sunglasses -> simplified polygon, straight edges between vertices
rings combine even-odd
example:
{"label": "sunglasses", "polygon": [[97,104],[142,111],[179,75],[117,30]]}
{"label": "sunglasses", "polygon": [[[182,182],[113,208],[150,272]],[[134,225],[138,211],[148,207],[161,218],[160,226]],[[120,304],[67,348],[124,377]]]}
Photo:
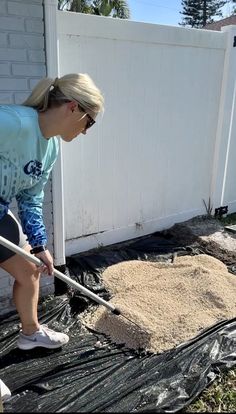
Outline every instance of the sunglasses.
{"label": "sunglasses", "polygon": [[88,129],[92,127],[96,122],[84,109],[85,108],[82,108],[78,103],[78,107],[82,112],[86,113],[87,119],[88,119],[86,125],[85,129],[87,130]]}
{"label": "sunglasses", "polygon": [[86,113],[88,120],[87,119],[86,129],[88,129],[93,126],[96,122],[88,113]]}

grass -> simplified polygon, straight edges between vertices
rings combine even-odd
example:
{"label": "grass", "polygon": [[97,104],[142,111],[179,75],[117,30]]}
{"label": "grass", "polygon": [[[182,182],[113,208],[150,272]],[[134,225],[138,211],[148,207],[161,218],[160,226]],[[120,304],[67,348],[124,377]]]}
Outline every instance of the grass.
{"label": "grass", "polygon": [[230,214],[225,217],[223,217],[219,219],[222,224],[225,225],[232,225],[236,224],[236,213],[231,213],[233,214]]}
{"label": "grass", "polygon": [[193,403],[187,407],[184,411],[189,413],[198,412],[228,412],[236,412],[236,368],[235,368],[220,376],[210,387],[203,391],[200,397]]}

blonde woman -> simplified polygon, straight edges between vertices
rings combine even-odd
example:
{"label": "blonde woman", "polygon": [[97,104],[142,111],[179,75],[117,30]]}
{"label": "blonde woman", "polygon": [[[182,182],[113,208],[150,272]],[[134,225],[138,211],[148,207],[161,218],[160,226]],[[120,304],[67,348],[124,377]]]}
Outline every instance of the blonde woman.
{"label": "blonde woman", "polygon": [[[46,326],[39,324],[37,310],[38,305],[40,272],[45,272],[53,276],[53,259],[47,248],[47,237],[43,221],[42,208],[44,193],[44,188],[58,153],[58,135],[63,141],[70,142],[81,133],[85,134],[90,127],[95,124],[96,115],[103,109],[103,96],[92,80],[87,74],[70,74],[55,79],[45,78],[39,82],[23,105],[0,105],[0,235],[41,259],[44,265],[40,268],[0,245],[0,267],[14,277],[13,298],[22,326],[17,343],[20,349],[27,350],[39,346],[47,348],[57,348],[67,343],[70,338],[65,334],[53,331]],[[20,224],[9,209],[9,205],[14,197],[17,201]]]}

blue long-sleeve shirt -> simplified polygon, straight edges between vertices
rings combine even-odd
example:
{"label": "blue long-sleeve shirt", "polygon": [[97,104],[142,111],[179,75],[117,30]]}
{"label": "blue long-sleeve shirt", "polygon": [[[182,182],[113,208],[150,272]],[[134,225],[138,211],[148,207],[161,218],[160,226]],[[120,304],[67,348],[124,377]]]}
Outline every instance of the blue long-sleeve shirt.
{"label": "blue long-sleeve shirt", "polygon": [[16,198],[18,206],[18,212],[24,233],[25,233],[31,246],[45,245],[47,242],[47,237],[45,227],[43,221],[43,211],[44,187],[57,157],[59,146],[57,138],[53,137],[49,139],[44,138],[39,127],[37,111],[32,108],[18,105],[0,105],[0,220],[7,212],[10,204],[13,198]]}

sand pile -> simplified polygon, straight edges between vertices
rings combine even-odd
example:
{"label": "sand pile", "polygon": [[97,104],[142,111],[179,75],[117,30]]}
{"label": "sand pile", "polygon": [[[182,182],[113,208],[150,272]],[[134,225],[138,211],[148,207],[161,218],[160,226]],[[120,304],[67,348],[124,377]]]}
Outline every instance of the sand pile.
{"label": "sand pile", "polygon": [[125,315],[142,327],[144,331],[140,330],[134,325],[121,316],[116,316],[101,306],[92,314],[85,315],[84,320],[86,325],[100,332],[108,335],[114,342],[124,344],[128,347],[136,349],[140,348],[155,352],[160,352],[174,347],[192,338],[202,330],[221,320],[232,318],[236,316],[236,276],[228,273],[227,268],[222,262],[208,255],[200,255],[196,256],[175,257],[174,263],[163,263],[140,261],[128,261],[111,266],[105,270],[102,277],[106,287],[112,295],[111,303],[118,307]]}

